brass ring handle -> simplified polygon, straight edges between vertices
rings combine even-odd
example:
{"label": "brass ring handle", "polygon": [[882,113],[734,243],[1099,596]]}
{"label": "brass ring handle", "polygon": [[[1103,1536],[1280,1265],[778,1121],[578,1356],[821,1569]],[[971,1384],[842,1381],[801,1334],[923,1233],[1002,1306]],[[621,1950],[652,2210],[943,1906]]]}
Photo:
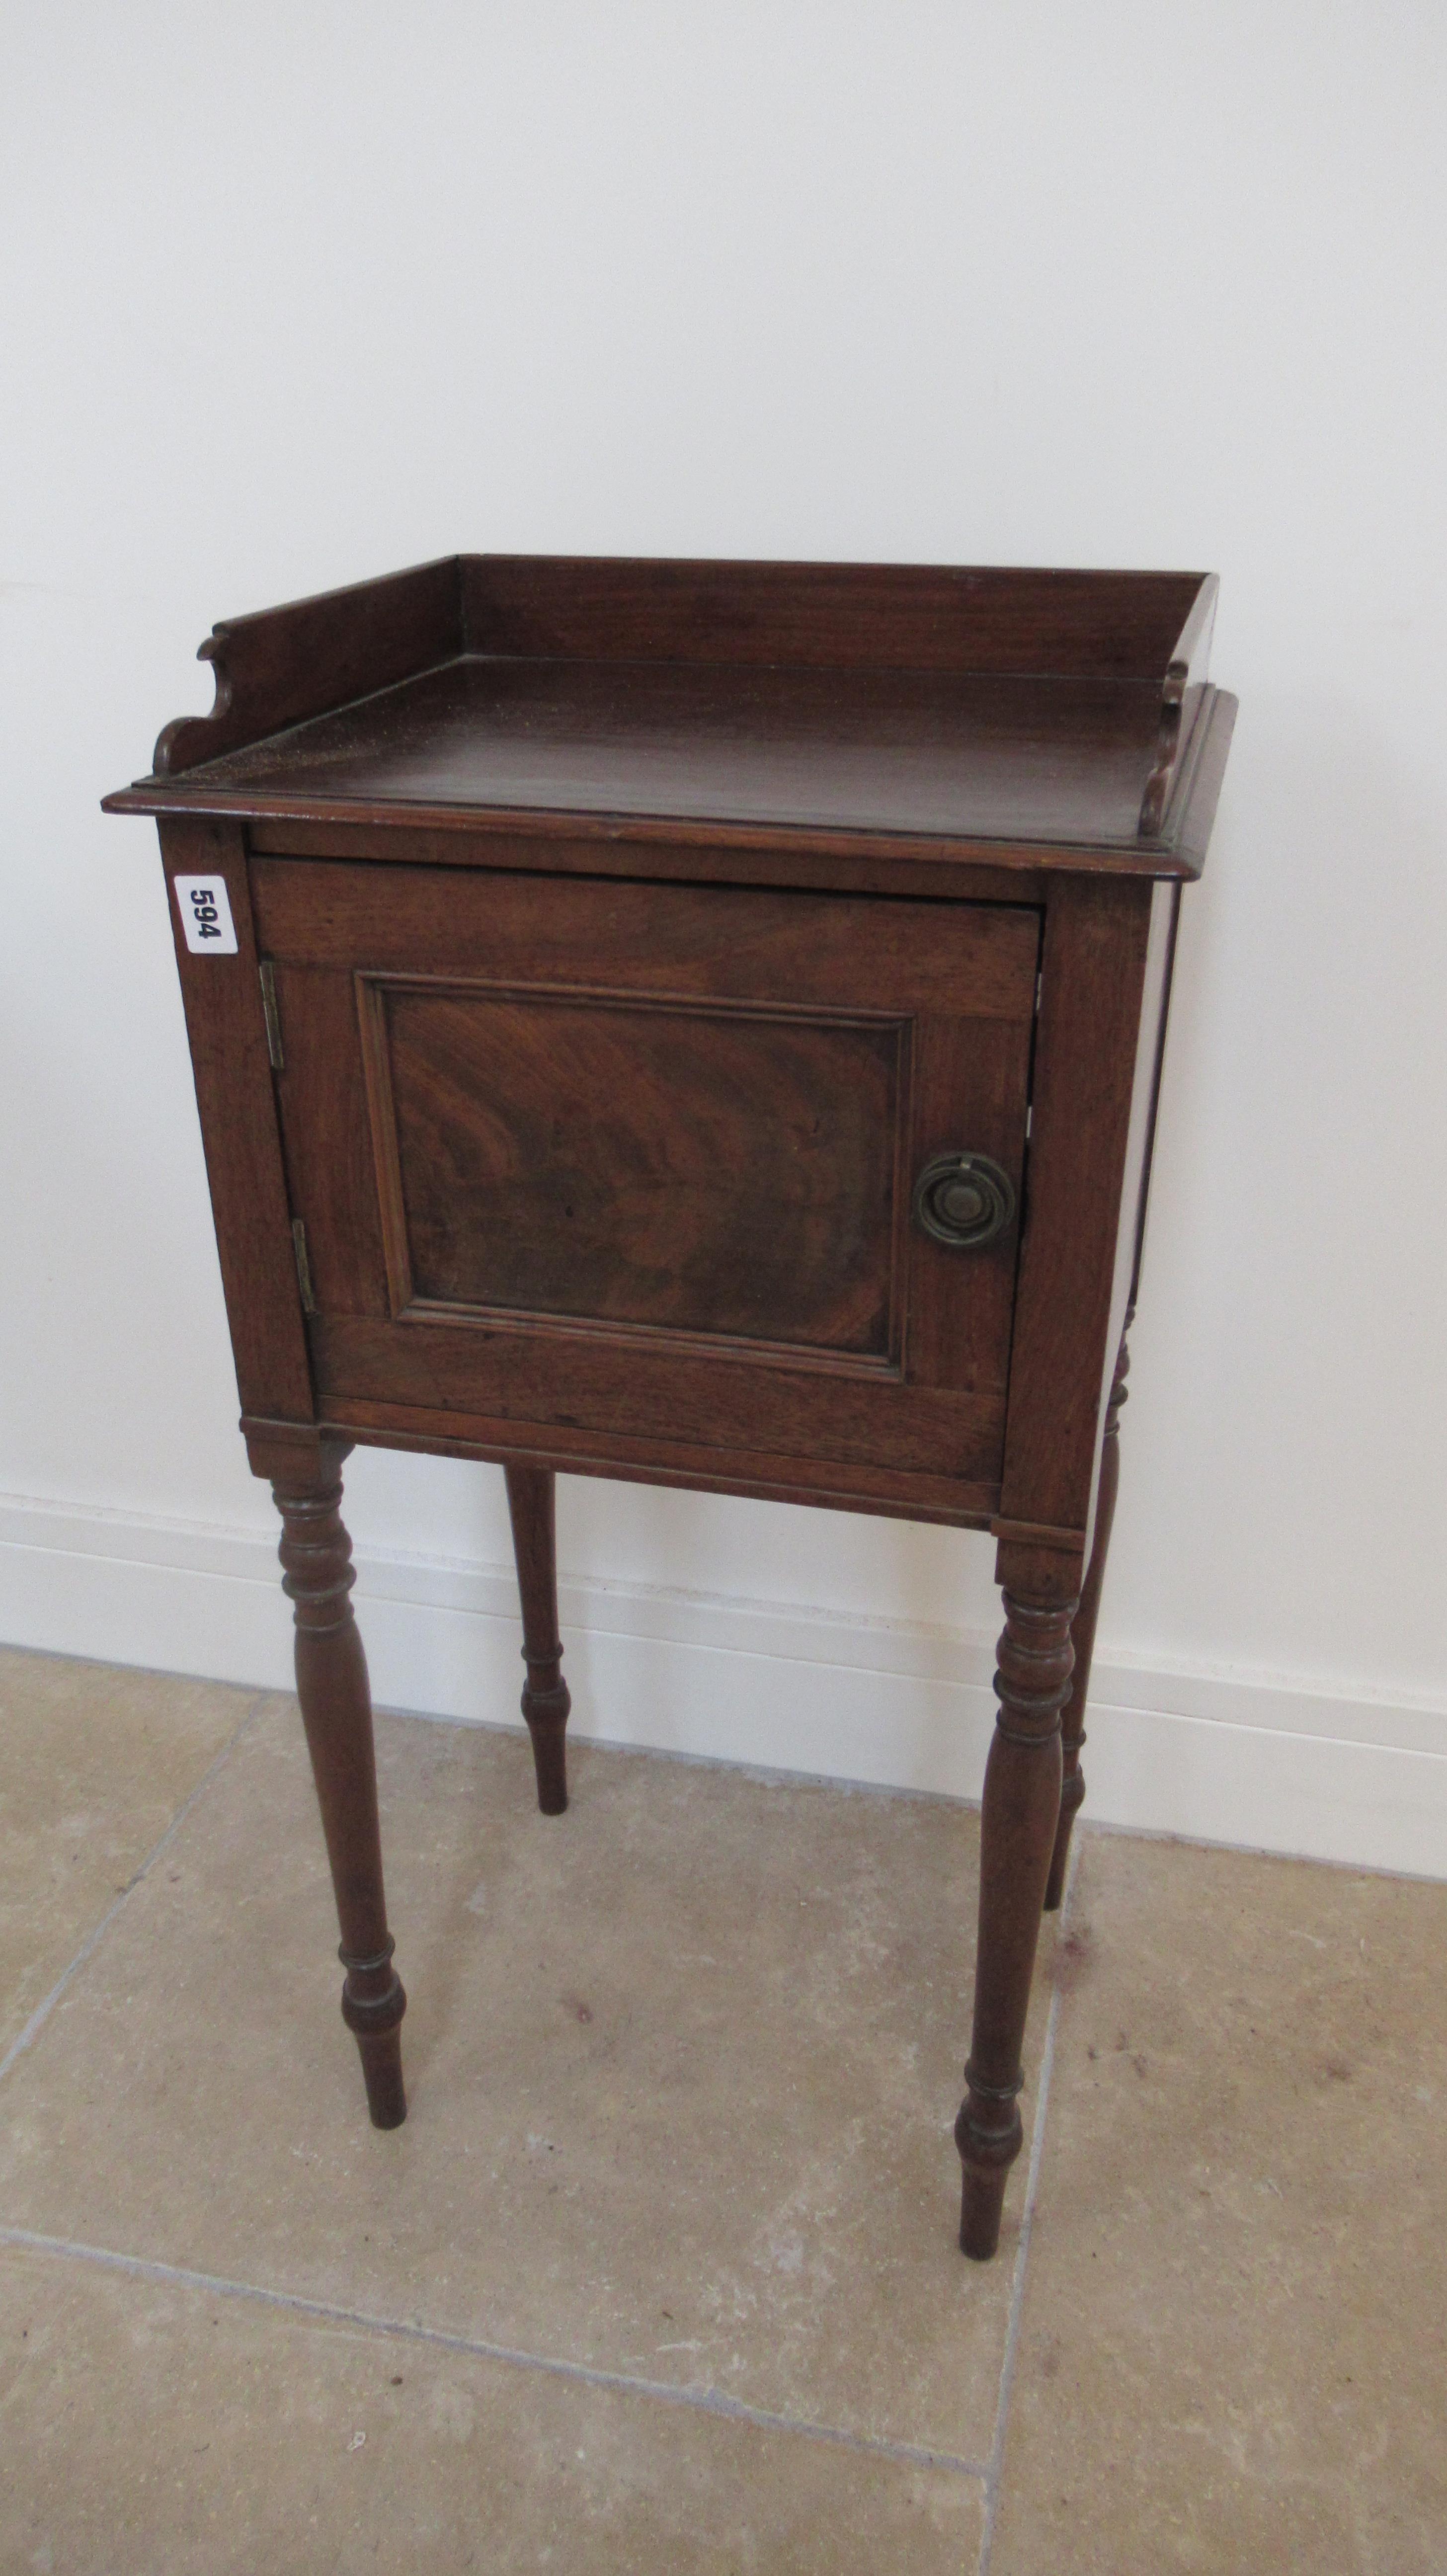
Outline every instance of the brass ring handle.
{"label": "brass ring handle", "polygon": [[952,1152],[933,1157],[920,1172],[914,1192],[913,1211],[916,1220],[934,1240],[952,1249],[971,1250],[985,1247],[1009,1227],[1016,1213],[1015,1193],[1008,1174],[988,1156],[967,1152]]}

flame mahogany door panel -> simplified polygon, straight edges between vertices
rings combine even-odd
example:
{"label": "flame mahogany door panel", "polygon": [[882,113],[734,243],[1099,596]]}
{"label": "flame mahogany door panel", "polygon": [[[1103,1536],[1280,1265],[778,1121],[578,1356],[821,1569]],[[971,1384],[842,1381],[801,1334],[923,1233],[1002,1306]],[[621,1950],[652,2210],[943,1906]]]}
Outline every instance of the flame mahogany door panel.
{"label": "flame mahogany door panel", "polygon": [[276,1077],[292,1213],[303,1225],[313,1306],[307,1327],[320,1418],[421,1436],[444,1415],[510,1454],[585,1459],[602,1443],[626,1473],[694,1474],[753,1488],[812,1486],[942,1518],[979,1519],[998,1500],[1017,1254],[1016,1224],[975,1252],[940,1245],[910,1215],[916,1176],[932,1156],[955,1149],[989,1155],[1021,1192],[1040,917],[1030,908],[508,874],[500,871],[262,858],[250,862],[258,955],[270,964],[282,1058]]}

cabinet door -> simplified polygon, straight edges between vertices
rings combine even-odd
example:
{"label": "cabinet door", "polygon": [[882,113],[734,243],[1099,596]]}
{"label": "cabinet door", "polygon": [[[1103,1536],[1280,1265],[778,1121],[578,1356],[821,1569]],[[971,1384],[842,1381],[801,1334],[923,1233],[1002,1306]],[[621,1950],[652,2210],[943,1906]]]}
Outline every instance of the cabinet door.
{"label": "cabinet door", "polygon": [[975,1251],[940,1244],[911,1215],[918,1171],[947,1150],[987,1154],[1021,1190],[1039,917],[1029,909],[275,858],[251,863],[258,954],[271,963],[284,1063],[276,1076],[293,1212],[304,1223],[314,1308],[308,1330],[321,1417],[357,1429],[630,1474],[974,1519],[992,1509],[1000,1468],[1016,1256],[1015,1224]]}

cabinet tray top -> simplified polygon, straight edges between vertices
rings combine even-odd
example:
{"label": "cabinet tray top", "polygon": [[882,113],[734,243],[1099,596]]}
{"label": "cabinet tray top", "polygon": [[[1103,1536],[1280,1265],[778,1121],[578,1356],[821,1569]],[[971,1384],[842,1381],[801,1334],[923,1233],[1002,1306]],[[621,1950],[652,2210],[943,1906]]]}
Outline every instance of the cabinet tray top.
{"label": "cabinet tray top", "polygon": [[567,1805],[553,1514],[558,1469],[991,1530],[1006,1612],[985,1796],[974,2040],[959,2126],[965,2251],[994,2252],[1007,2167],[1020,2147],[1020,2048],[1041,1905],[1058,1905],[1081,1776],[1084,1701],[1110,1525],[1179,899],[1204,862],[1235,706],[1207,677],[1215,578],[1173,574],[463,556],[223,624],[201,649],[217,674],[213,711],[165,727],[150,776],[106,799],[106,810],[158,818],[247,1450],[281,1508],[301,1699],[343,1931],[344,2004],[379,2125],[402,2118],[401,1989],[386,1923],[365,1665],[351,1612],[339,1465],[357,1442],[478,1458],[505,1468],[522,1597],[527,1717],[544,1813]]}
{"label": "cabinet tray top", "polygon": [[210,717],[178,719],[160,738],[154,776],[107,800],[112,811],[468,820],[553,816],[709,832],[868,836],[1001,854],[1048,849],[1173,876],[1198,872],[1213,798],[1211,740],[1223,709],[1204,677],[1216,583],[1200,575],[602,561],[460,556],[218,627],[201,651],[217,668],[217,703]]}

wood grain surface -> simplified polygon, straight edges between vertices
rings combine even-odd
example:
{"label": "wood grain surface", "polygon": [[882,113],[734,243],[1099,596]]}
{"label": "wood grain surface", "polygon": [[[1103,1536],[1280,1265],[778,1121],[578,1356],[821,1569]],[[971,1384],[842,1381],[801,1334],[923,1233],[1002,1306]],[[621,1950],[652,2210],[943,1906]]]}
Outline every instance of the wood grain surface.
{"label": "wood grain surface", "polygon": [[[1203,751],[1216,711],[1206,672],[1216,579],[1191,573],[461,556],[220,624],[200,649],[216,670],[217,702],[209,717],[177,719],[159,738],[152,777],[105,800],[115,811],[291,813],[299,820],[571,818],[586,831],[672,826],[683,838],[766,829],[829,839],[862,833],[986,856],[992,844],[1047,867],[1074,849],[1123,865],[1190,874],[1199,867],[1214,789]],[[1195,807],[1182,782],[1200,772]]]}
{"label": "wood grain surface", "polygon": [[897,1020],[555,994],[528,994],[365,978],[363,1040],[386,1182],[381,1202],[394,1309],[512,1309],[893,1358],[903,1339],[893,1281],[898,1126],[909,1099],[909,1023]]}
{"label": "wood grain surface", "polygon": [[1021,1186],[1039,920],[1024,908],[911,905],[780,894],[267,860],[252,863],[254,910],[274,982],[284,1061],[276,1076],[292,1208],[304,1225],[315,1305],[308,1333],[318,1399],[330,1407],[391,1403],[745,1451],[769,1450],[979,1486],[999,1479],[1014,1294],[1014,1227],[978,1253],[940,1247],[910,1221],[914,1175],[940,1150],[986,1152]]}

